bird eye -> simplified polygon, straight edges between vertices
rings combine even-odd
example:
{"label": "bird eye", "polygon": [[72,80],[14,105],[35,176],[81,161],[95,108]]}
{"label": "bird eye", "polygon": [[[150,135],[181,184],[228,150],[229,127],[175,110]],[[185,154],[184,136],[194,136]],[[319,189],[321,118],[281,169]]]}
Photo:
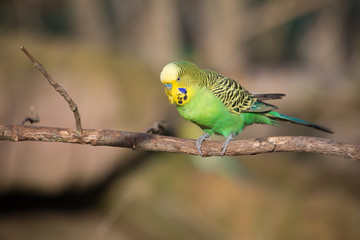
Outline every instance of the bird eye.
{"label": "bird eye", "polygon": [[168,83],[164,85],[166,86],[165,87],[167,88],[171,88],[172,86],[172,84]]}
{"label": "bird eye", "polygon": [[177,78],[177,82],[178,81],[182,80],[179,78],[181,77]]}

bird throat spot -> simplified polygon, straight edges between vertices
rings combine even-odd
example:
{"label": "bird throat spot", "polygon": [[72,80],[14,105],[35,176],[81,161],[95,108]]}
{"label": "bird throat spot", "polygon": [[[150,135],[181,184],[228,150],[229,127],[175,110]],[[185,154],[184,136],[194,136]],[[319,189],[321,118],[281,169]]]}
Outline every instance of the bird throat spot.
{"label": "bird throat spot", "polygon": [[184,102],[185,101],[187,100],[188,96],[187,97],[187,92],[186,88],[179,88],[177,89],[181,92],[178,94],[177,95],[178,104],[182,105]]}

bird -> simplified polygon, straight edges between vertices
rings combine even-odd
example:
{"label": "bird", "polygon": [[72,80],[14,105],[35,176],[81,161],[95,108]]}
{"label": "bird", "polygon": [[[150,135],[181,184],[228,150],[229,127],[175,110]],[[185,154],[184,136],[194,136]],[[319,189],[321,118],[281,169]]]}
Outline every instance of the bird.
{"label": "bird", "polygon": [[330,129],[311,122],[278,113],[276,106],[265,102],[266,100],[281,99],[286,94],[278,93],[258,94],[250,92],[234,80],[214,71],[206,69],[201,69],[193,63],[185,60],[181,60],[166,64],[160,74],[160,79],[165,87],[165,93],[170,103],[176,106],[179,113],[183,118],[198,125],[205,133],[197,139],[196,144],[197,150],[202,157],[201,144],[213,134],[223,135],[226,139],[223,144],[221,150],[221,155],[224,156],[230,142],[247,126],[253,124],[266,124],[275,126],[279,125],[278,120],[290,122],[314,128],[329,133],[334,133]]}

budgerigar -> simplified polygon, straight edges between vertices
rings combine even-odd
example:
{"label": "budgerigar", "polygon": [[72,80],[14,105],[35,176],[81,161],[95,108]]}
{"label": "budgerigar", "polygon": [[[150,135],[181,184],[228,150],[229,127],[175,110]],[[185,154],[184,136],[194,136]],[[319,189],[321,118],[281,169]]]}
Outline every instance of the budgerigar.
{"label": "budgerigar", "polygon": [[276,106],[263,102],[263,100],[278,99],[282,98],[285,94],[252,94],[235,81],[213,71],[199,68],[194,64],[188,61],[182,61],[168,63],[163,69],[160,75],[161,82],[165,85],[165,92],[171,104],[175,104],[180,115],[187,120],[198,125],[205,133],[197,139],[196,146],[201,156],[202,155],[201,148],[202,142],[214,133],[227,137],[222,147],[222,155],[224,155],[231,140],[245,128],[243,127],[256,123],[261,124],[278,125],[277,120],[283,120],[315,128],[329,133],[333,133],[328,128],[306,121],[275,112]]}

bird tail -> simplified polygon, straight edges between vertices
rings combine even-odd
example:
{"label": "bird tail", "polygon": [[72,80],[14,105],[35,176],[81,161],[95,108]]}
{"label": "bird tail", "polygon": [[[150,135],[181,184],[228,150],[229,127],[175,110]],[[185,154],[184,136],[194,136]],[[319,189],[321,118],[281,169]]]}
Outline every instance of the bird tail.
{"label": "bird tail", "polygon": [[271,111],[265,114],[265,115],[273,119],[280,120],[288,121],[294,123],[311,127],[328,133],[334,133],[333,131],[328,128],[324,127],[314,123],[309,122],[304,120],[289,116],[278,113],[274,111]]}
{"label": "bird tail", "polygon": [[268,93],[262,94],[256,93],[252,93],[257,99],[262,101],[263,100],[267,100],[282,99],[282,97],[286,96],[285,94],[279,93]]}

